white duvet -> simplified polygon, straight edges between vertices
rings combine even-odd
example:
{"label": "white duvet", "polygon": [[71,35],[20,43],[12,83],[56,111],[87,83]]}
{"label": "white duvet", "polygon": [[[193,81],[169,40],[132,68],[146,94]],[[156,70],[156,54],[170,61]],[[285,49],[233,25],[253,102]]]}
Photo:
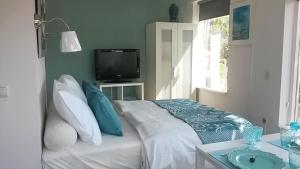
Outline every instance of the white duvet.
{"label": "white duvet", "polygon": [[195,169],[195,146],[201,143],[200,139],[191,127],[187,124],[169,114],[168,111],[159,107],[152,102],[148,101],[117,101],[115,102],[118,107],[124,114],[127,120],[135,127],[139,134],[141,138],[143,146],[142,157],[143,155],[143,168],[148,169]]}

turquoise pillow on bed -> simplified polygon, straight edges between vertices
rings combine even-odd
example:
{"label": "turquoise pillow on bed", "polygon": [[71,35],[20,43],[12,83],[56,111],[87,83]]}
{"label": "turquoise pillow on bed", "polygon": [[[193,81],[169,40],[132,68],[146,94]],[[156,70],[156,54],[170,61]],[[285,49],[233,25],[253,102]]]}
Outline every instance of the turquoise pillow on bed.
{"label": "turquoise pillow on bed", "polygon": [[107,97],[95,86],[84,81],[82,83],[83,90],[87,98],[88,104],[93,112],[97,121],[101,131],[110,134],[114,135],[121,136],[123,135],[122,126],[119,118],[117,113],[113,107],[113,106]]}

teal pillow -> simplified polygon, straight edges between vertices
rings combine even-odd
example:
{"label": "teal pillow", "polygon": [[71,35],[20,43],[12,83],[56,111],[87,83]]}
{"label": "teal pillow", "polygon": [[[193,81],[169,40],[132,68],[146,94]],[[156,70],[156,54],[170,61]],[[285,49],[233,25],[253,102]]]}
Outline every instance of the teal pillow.
{"label": "teal pillow", "polygon": [[87,98],[88,104],[93,112],[98,123],[100,130],[105,133],[114,135],[121,136],[123,135],[122,126],[118,115],[113,106],[107,97],[95,86],[84,81],[82,83],[83,90]]}

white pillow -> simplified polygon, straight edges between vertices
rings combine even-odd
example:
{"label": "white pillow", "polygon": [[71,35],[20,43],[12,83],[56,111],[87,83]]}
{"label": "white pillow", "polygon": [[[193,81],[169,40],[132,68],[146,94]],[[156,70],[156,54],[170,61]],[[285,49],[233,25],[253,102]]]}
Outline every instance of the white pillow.
{"label": "white pillow", "polygon": [[102,141],[101,137],[101,133],[99,127],[95,118],[91,110],[87,104],[80,98],[75,94],[73,90],[69,89],[65,84],[55,80],[53,87],[53,99],[55,107],[62,118],[68,122],[72,126],[73,126],[78,133],[82,141],[91,144],[100,145]]}
{"label": "white pillow", "polygon": [[87,103],[87,99],[85,95],[82,90],[81,86],[79,84],[75,79],[75,78],[70,75],[62,74],[58,80],[59,81],[62,83],[63,83],[69,87],[69,89],[73,90],[74,94],[76,94],[78,96]]}
{"label": "white pillow", "polygon": [[76,143],[77,139],[77,134],[76,130],[60,117],[57,113],[53,105],[53,103],[51,103],[48,109],[45,129],[44,136],[44,143],[47,148],[51,150],[57,150],[67,148],[72,146]]}

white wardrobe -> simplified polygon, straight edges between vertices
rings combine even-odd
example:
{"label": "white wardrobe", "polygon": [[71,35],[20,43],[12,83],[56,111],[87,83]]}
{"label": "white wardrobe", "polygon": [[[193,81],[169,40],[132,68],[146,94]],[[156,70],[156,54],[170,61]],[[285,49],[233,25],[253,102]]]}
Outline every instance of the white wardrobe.
{"label": "white wardrobe", "polygon": [[147,25],[146,32],[146,61],[145,94],[145,99],[164,99],[187,98],[195,99],[196,93],[193,83],[193,76],[195,76],[195,72],[193,70],[195,58],[194,60],[197,47],[196,46],[197,24],[185,23],[156,22]]}

